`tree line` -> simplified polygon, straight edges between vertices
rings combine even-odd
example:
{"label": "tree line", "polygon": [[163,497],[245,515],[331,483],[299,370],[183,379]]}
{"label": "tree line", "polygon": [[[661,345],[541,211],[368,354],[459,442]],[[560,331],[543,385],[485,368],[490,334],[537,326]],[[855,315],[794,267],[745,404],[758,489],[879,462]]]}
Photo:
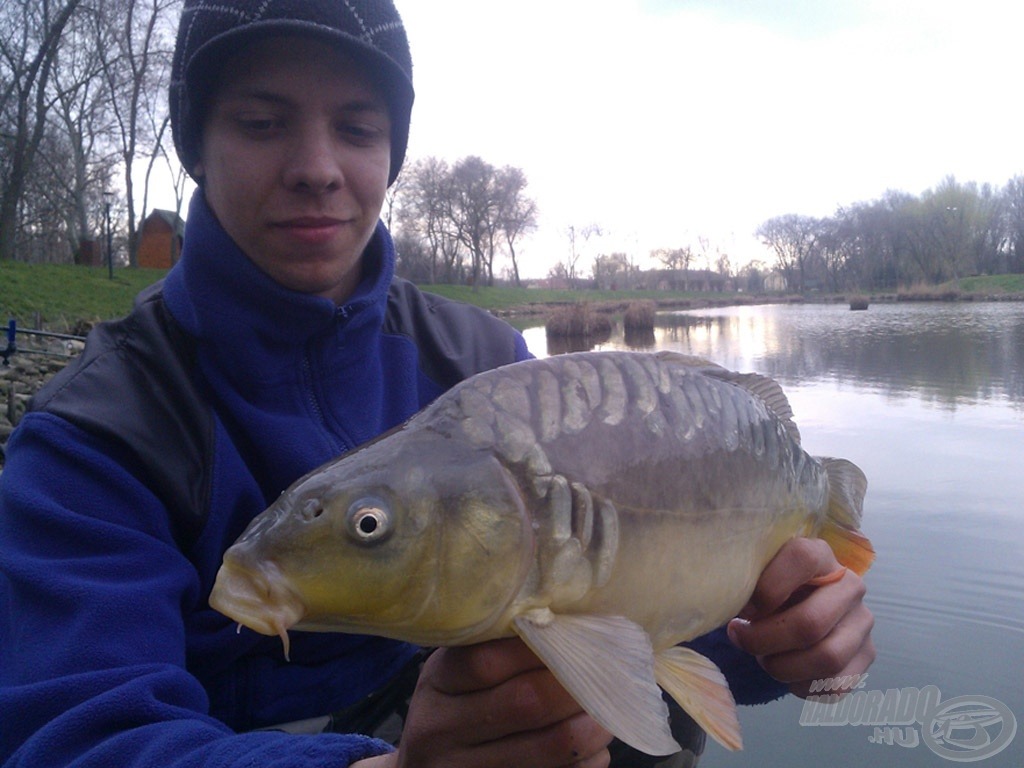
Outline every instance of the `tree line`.
{"label": "tree line", "polygon": [[961,183],[951,176],[919,196],[890,190],[877,200],[841,207],[833,216],[820,218],[788,213],[765,221],[755,233],[776,255],[776,268],[782,273],[789,289],[800,293],[811,289],[838,292],[856,289],[868,291],[887,290],[918,284],[939,284],[970,275],[1024,273],[1024,176],[1016,176],[1000,189],[987,184]]}
{"label": "tree line", "polygon": [[[1024,273],[1024,176],[1015,176],[1001,188],[948,178],[920,195],[889,190],[878,199],[840,207],[833,216],[816,217],[792,213],[771,218],[760,225],[754,233],[775,257],[751,262],[734,271],[729,255],[702,236],[693,244],[655,249],[647,255],[659,268],[640,270],[635,257],[621,252],[595,256],[589,285],[599,288],[664,288],[672,290],[723,290],[727,285],[752,293],[775,290],[840,292],[897,290],[919,284],[937,285],[966,276]],[[565,267],[560,263],[551,271],[551,277],[565,277]]]}
{"label": "tree line", "polygon": [[[564,258],[553,258],[546,277],[572,287],[664,289],[690,291],[718,291],[733,288],[755,293],[770,290],[842,292],[898,290],[919,284],[936,285],[967,276],[1024,273],[1024,176],[1013,177],[1001,188],[973,182],[961,183],[951,176],[919,195],[889,190],[878,199],[840,207],[832,217],[783,214],[763,222],[754,233],[776,258],[748,263],[735,271],[729,255],[704,236],[694,244],[652,250],[647,256],[661,268],[640,269],[636,253],[599,253],[593,257],[587,276],[579,263],[585,241],[603,234],[599,226],[567,227]],[[413,201],[405,200],[401,244],[405,253],[415,257],[404,264],[414,278],[439,282],[477,282],[479,274],[467,268],[469,255],[479,252],[466,229],[466,210],[491,211],[483,231],[489,232],[484,284],[493,284],[496,241],[512,260],[508,278],[520,283],[513,245],[516,239],[536,226],[536,205],[524,194],[525,178],[517,169],[496,170],[478,158],[466,158],[451,168],[434,158],[414,165],[409,183]],[[493,191],[502,187],[493,180],[513,170],[517,181],[505,198]],[[491,182],[473,185],[457,179],[470,171]],[[507,233],[507,242],[492,237],[495,231]],[[502,208],[501,199],[515,203]]]}

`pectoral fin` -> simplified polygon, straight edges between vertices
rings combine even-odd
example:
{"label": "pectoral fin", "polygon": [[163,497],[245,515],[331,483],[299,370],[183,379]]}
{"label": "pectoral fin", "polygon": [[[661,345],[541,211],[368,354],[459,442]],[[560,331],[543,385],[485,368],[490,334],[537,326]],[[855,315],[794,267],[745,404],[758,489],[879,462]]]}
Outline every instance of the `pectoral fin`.
{"label": "pectoral fin", "polygon": [[734,699],[723,675],[715,664],[697,652],[685,647],[673,647],[659,653],[655,658],[655,679],[705,731],[728,749],[737,750],[743,747]]}
{"label": "pectoral fin", "polygon": [[653,755],[668,755],[679,751],[680,747],[672,736],[668,723],[668,710],[654,677],[654,659],[649,637],[641,627],[625,618],[581,615],[558,615],[545,608],[526,612],[514,621],[516,631],[575,699],[597,722],[624,742],[643,752]]}

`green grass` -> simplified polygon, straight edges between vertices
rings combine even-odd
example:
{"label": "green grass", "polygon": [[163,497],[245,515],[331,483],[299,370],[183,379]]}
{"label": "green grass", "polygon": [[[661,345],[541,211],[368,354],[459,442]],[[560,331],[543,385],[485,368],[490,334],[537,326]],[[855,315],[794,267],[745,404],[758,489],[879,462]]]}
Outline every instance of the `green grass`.
{"label": "green grass", "polygon": [[45,327],[65,329],[79,320],[96,321],[122,316],[130,310],[134,297],[139,291],[163,277],[166,271],[143,269],[115,269],[113,279],[109,279],[107,269],[66,265],[32,265],[16,262],[0,262],[0,321],[14,317],[22,324],[34,323],[37,313]]}
{"label": "green grass", "polygon": [[1024,274],[1008,274],[1004,275],[981,276],[962,278],[959,282],[960,288],[963,292],[978,294],[1024,294]]}
{"label": "green grass", "polygon": [[[164,270],[114,269],[114,279],[109,279],[107,269],[64,265],[32,265],[16,262],[0,262],[0,322],[12,316],[24,325],[34,323],[37,314],[45,326],[54,329],[66,328],[81,320],[93,321],[120,317],[129,312],[136,293],[164,276]],[[710,301],[725,302],[750,299],[732,294],[712,294],[650,291],[591,291],[551,290],[505,287],[482,287],[475,291],[468,286],[454,285],[429,285],[423,289],[498,312],[518,309],[542,311],[545,306],[581,302],[626,304],[633,301],[654,299],[660,303],[695,301],[702,303]],[[960,280],[959,292],[978,295],[999,294],[1024,295],[1024,274],[964,278]]]}
{"label": "green grass", "polygon": [[[113,280],[109,279],[107,269],[64,265],[32,265],[15,262],[0,262],[0,321],[13,316],[23,323],[33,322],[37,312],[45,324],[52,327],[69,325],[80,319],[101,320],[122,316],[130,310],[133,299],[140,290],[163,277],[164,270],[115,269]],[[428,285],[422,289],[495,311],[579,302],[626,302],[644,299],[683,300],[699,295],[650,291],[593,291],[547,290],[507,287],[482,287],[477,290],[462,285]],[[705,300],[713,295],[698,294]]]}

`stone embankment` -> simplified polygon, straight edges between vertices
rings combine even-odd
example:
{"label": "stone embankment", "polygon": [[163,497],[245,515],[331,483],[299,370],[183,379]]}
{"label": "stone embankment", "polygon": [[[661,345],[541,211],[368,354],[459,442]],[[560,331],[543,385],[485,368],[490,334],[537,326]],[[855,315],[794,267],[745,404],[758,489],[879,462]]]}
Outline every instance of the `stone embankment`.
{"label": "stone embankment", "polygon": [[[43,355],[26,352],[18,352],[10,356],[9,364],[5,367],[0,360],[0,446],[5,445],[14,428],[25,412],[29,400],[51,377],[59,371],[71,360],[72,356]],[[3,467],[3,456],[0,452],[0,472]]]}

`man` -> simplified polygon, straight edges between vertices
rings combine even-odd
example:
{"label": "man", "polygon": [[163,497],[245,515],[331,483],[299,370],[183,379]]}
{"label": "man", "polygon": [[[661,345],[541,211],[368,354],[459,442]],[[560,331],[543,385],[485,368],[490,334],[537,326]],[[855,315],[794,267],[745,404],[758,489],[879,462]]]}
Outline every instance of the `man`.
{"label": "man", "polygon": [[[400,423],[465,376],[530,356],[520,335],[481,311],[427,296],[393,276],[394,254],[389,234],[378,219],[386,189],[398,174],[404,157],[412,102],[411,60],[402,23],[390,0],[193,0],[184,6],[173,68],[171,115],[179,157],[200,186],[191,204],[181,261],[162,284],[142,296],[130,317],[94,331],[81,358],[40,393],[12,439],[0,487],[0,759],[6,766],[336,766],[352,764],[475,766],[608,765],[610,736],[586,715],[518,639],[438,651],[422,662],[418,649],[388,639],[296,633],[288,663],[276,641],[237,628],[206,604],[222,554],[256,513],[304,472]],[[860,580],[852,575],[824,588],[783,614],[776,611],[808,579],[836,569],[832,555],[811,542],[797,542],[770,565],[751,607],[753,622],[736,622],[732,636],[780,679],[794,682],[866,667],[872,654]],[[748,688],[747,700],[765,700],[785,690],[758,669],[755,659],[723,642],[726,671]],[[397,748],[367,735],[402,723],[405,701],[418,678]]]}

